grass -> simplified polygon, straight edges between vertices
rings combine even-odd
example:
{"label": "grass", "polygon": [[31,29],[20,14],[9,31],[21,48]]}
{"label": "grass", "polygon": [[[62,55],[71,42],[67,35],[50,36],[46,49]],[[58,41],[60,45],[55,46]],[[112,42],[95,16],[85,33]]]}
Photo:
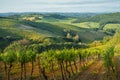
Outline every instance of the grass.
{"label": "grass", "polygon": [[41,40],[45,37],[59,37],[57,36],[65,37],[64,29],[65,30],[70,30],[73,32],[71,33],[77,34],[79,35],[82,42],[87,42],[85,43],[91,42],[97,39],[97,40],[101,39],[105,36],[107,35],[104,32],[100,31],[96,31],[91,29],[94,28],[98,28],[99,26],[99,24],[95,22],[91,22],[75,23],[71,23],[75,20],[76,20],[75,18],[59,19],[48,17],[50,18],[44,18],[41,20],[30,21],[25,22],[23,21],[25,23],[21,23],[18,21],[16,21],[12,19],[0,19],[0,21],[2,21],[0,25],[0,29],[2,32],[1,34],[0,32],[0,36],[15,36],[34,40]]}
{"label": "grass", "polygon": [[10,36],[17,37],[19,35],[15,34],[14,34],[10,32],[8,31],[10,30],[6,29],[0,28],[0,37],[5,37]]}
{"label": "grass", "polygon": [[104,28],[102,29],[106,30],[111,29],[116,30],[120,28],[120,24],[106,24]]}
{"label": "grass", "polygon": [[[30,21],[30,26],[27,26],[28,28],[23,28],[23,26],[19,25],[19,27],[17,26],[16,28],[15,24],[13,27],[8,28],[7,25],[4,27],[0,27],[2,31],[1,35],[4,34],[3,36],[8,36],[8,35],[12,36],[16,36],[23,37],[34,40],[38,40],[44,37],[49,37],[54,36],[52,37],[60,36],[64,36],[63,33],[64,29],[67,29],[72,31],[76,34],[79,34],[82,41],[85,42],[90,42],[94,40],[95,39],[99,39],[104,38],[102,37],[106,35],[102,32],[98,32],[100,31],[96,32],[95,31],[85,28],[81,28],[77,26],[69,24],[62,23],[60,22],[61,23],[57,22],[40,22],[38,23],[32,22],[32,25]],[[2,22],[5,24],[6,22],[7,21]],[[29,29],[29,27],[33,27],[31,28]],[[11,22],[10,25],[12,25]],[[94,35],[95,32],[95,37]]]}
{"label": "grass", "polygon": [[82,28],[72,25],[63,23],[59,23],[55,22],[56,23],[51,23],[53,24],[63,28],[73,30],[74,33],[75,31],[75,33],[80,35],[81,40],[84,42],[90,42],[96,40],[101,39],[105,36],[107,35],[102,31],[95,31],[90,28]]}
{"label": "grass", "polygon": [[15,20],[11,19],[6,19],[0,18],[0,27],[8,27],[6,28],[17,27],[19,24],[20,23]]}
{"label": "grass", "polygon": [[24,29],[25,28],[19,28],[21,27],[21,23],[20,25],[19,21],[17,21],[10,19],[0,19],[0,30],[1,34],[0,32],[0,37],[4,37],[8,36],[15,37],[19,37],[26,38],[34,40],[40,40],[43,36],[44,38],[44,35],[40,33],[28,28]]}
{"label": "grass", "polygon": [[84,22],[80,23],[72,23],[72,25],[78,26],[82,28],[99,28],[99,23],[95,22]]}

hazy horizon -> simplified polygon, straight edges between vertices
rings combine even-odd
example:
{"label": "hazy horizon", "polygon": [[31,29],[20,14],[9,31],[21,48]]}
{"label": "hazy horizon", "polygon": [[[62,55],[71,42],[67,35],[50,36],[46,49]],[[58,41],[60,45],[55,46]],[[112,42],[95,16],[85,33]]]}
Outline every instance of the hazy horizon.
{"label": "hazy horizon", "polygon": [[107,13],[112,12],[120,12],[120,0],[113,0],[115,1],[111,0],[54,0],[46,1],[38,0],[40,1],[36,0],[26,0],[22,1],[16,0],[1,0],[0,5],[0,13],[16,12],[21,12],[19,13],[24,12],[74,12],[78,13],[76,12],[81,13],[104,13],[109,12]]}

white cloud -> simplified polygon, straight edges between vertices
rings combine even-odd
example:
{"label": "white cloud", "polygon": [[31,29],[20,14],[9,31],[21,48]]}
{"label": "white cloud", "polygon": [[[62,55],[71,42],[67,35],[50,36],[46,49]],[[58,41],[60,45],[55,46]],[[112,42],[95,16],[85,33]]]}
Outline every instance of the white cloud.
{"label": "white cloud", "polygon": [[111,11],[111,12],[114,11],[120,11],[120,0],[21,0],[23,1],[19,0],[1,0],[0,3],[0,8],[1,8],[0,12],[5,12],[9,11],[7,12],[11,11],[9,12],[25,11],[32,11],[39,12],[43,11],[45,12],[49,11],[54,12],[96,12]]}

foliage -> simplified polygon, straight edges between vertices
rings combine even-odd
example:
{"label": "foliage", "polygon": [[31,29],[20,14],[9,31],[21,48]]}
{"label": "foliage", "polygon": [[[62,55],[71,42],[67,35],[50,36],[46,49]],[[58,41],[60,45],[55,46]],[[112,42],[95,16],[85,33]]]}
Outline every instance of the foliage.
{"label": "foliage", "polygon": [[120,21],[119,19],[120,17],[120,13],[119,12],[117,13],[111,13],[98,15],[86,18],[81,18],[75,21],[74,22],[74,23],[87,22],[99,22],[100,24],[100,25],[99,29],[103,29],[106,24],[115,23],[113,24],[118,23],[119,25]]}

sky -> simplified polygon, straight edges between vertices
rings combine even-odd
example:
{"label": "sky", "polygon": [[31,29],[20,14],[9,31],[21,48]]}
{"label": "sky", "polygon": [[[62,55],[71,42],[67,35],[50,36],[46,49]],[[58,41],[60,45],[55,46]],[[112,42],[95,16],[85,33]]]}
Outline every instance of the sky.
{"label": "sky", "polygon": [[9,12],[84,12],[82,13],[89,12],[95,13],[99,12],[97,13],[102,12],[120,12],[120,0],[0,0],[0,13]]}

